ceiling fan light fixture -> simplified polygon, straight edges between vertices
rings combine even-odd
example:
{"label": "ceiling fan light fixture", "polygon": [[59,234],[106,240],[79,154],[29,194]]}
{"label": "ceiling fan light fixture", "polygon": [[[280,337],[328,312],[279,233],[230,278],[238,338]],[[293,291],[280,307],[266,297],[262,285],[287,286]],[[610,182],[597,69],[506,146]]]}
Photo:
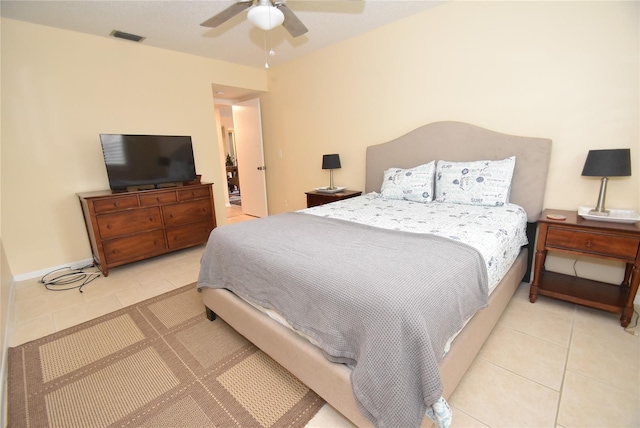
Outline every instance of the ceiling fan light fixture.
{"label": "ceiling fan light fixture", "polygon": [[268,31],[280,25],[284,22],[284,14],[274,6],[260,4],[255,6],[248,11],[247,18],[252,24],[266,31]]}

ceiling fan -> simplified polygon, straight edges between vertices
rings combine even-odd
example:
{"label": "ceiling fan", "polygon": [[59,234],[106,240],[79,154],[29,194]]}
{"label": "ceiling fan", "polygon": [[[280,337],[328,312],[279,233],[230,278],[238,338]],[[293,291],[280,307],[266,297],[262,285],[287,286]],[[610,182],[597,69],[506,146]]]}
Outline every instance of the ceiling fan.
{"label": "ceiling fan", "polygon": [[306,33],[308,30],[305,26],[291,10],[286,5],[283,0],[240,0],[201,24],[201,26],[215,28],[227,21],[246,9],[250,9],[247,15],[247,19],[260,28],[267,31],[281,25],[294,37],[300,36]]}

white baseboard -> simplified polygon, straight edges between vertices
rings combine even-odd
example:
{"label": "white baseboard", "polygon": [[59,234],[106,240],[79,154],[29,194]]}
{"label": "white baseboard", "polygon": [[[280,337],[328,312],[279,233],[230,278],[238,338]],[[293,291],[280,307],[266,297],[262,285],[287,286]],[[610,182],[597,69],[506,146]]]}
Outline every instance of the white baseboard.
{"label": "white baseboard", "polygon": [[13,276],[13,281],[18,282],[23,281],[35,278],[42,277],[48,273],[56,270],[65,268],[76,269],[84,267],[92,264],[94,260],[90,258],[82,260],[63,265],[48,268],[40,270],[17,275]]}

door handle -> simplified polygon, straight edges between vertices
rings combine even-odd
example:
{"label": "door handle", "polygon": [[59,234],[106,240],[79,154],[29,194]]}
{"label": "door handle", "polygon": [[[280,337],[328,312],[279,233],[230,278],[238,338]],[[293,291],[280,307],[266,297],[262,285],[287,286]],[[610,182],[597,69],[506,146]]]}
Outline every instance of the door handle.
{"label": "door handle", "polygon": [[266,166],[261,166],[257,167],[257,170],[264,171],[266,170]]}

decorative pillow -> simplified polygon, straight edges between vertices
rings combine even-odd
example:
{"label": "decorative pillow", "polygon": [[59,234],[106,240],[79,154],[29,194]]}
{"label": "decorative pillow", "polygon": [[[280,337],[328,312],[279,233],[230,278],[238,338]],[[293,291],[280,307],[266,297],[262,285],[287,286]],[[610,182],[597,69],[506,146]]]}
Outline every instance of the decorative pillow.
{"label": "decorative pillow", "polygon": [[438,161],[436,168],[435,199],[439,202],[474,205],[501,206],[509,202],[509,197],[515,162],[515,156],[502,160],[490,161],[458,162]]}
{"label": "decorative pillow", "polygon": [[430,162],[410,169],[394,168],[387,169],[384,173],[384,177],[381,189],[381,193],[384,198],[407,200],[416,202],[427,203],[433,201],[433,184],[435,168],[435,161]]}

